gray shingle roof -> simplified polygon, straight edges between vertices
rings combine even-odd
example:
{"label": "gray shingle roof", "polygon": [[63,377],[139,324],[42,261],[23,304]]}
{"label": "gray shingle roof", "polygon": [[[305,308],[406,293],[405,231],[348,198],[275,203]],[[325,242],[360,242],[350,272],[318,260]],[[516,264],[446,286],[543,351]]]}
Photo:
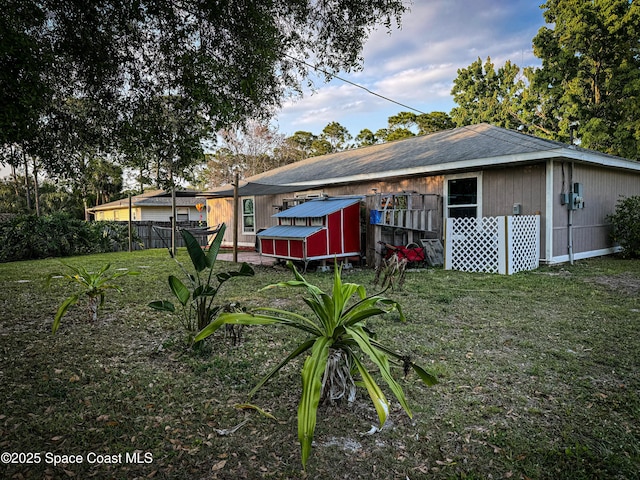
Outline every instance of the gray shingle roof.
{"label": "gray shingle roof", "polygon": [[[467,169],[480,169],[492,166],[514,164],[556,158],[640,171],[640,163],[590,150],[486,124],[479,124],[442,131],[427,135],[305,159],[246,179],[240,190],[240,195],[258,195],[270,193],[279,193],[336,184],[415,175],[435,174]],[[224,196],[232,195],[232,189],[227,185],[214,190],[209,194]]]}
{"label": "gray shingle roof", "polygon": [[248,178],[248,182],[264,184],[288,184],[361,175],[381,173],[486,158],[551,150],[566,147],[563,143],[543,139],[485,124],[479,124],[412,138],[315,157],[291,164]]}
{"label": "gray shingle roof", "polygon": [[[131,197],[133,207],[162,207],[171,206],[171,194],[162,190],[155,190]],[[202,202],[202,197],[197,198],[198,192],[190,190],[176,192],[176,207],[195,207],[196,204]],[[128,208],[129,204],[128,198],[122,199],[99,205],[98,205],[87,210],[91,211],[110,210],[121,208]]]}

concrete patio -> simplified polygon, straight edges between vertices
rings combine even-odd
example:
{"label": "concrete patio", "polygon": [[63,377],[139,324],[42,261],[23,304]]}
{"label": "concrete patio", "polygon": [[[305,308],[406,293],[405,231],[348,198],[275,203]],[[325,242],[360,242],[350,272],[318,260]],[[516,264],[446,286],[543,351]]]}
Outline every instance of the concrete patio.
{"label": "concrete patio", "polygon": [[[269,266],[275,264],[275,259],[271,257],[264,256],[254,251],[238,251],[238,263],[246,262],[246,263],[254,265],[264,265]],[[217,257],[218,260],[233,262],[233,253],[219,253]]]}

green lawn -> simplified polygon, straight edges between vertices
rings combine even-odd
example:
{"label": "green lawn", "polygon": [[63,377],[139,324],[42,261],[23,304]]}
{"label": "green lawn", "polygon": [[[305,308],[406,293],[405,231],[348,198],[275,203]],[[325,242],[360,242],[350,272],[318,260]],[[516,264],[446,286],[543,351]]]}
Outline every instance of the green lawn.
{"label": "green lawn", "polygon": [[[439,377],[439,385],[427,388],[413,373],[403,379],[400,366],[396,371],[414,414],[410,419],[395,402],[388,425],[380,432],[367,434],[376,423],[376,413],[363,389],[353,407],[321,407],[313,450],[306,473],[308,479],[433,479],[468,478],[561,479],[636,478],[640,465],[640,262],[608,258],[550,267],[509,277],[433,270],[408,272],[404,291],[386,294],[402,304],[408,321],[402,324],[395,314],[377,318],[368,324],[382,342],[408,354]],[[253,410],[236,409],[256,382],[301,339],[290,331],[272,327],[248,327],[237,345],[219,331],[200,353],[186,349],[185,333],[172,316],[146,308],[148,301],[170,299],[167,275],[183,275],[164,250],[67,258],[64,262],[96,268],[109,261],[113,268],[132,268],[142,275],[121,277],[124,293],[110,292],[97,325],[89,324],[82,306],[72,307],[55,336],[50,333],[56,307],[73,289],[58,279],[46,290],[46,276],[63,268],[58,260],[0,264],[0,357],[0,452],[13,452],[18,463],[0,464],[0,478],[246,478],[305,479],[300,463],[296,416],[300,384],[300,361],[286,368],[250,400],[276,417],[274,421]],[[223,288],[219,301],[306,311],[299,293],[287,289],[258,292],[264,285],[292,277],[285,268],[257,267],[255,277],[230,280]],[[363,284],[372,292],[373,271],[364,269],[344,273],[347,280]],[[327,288],[333,275],[309,273],[307,278]],[[79,460],[83,462],[54,465],[53,460]],[[184,250],[178,258],[190,266]],[[229,264],[218,263],[219,270],[229,270]]]}

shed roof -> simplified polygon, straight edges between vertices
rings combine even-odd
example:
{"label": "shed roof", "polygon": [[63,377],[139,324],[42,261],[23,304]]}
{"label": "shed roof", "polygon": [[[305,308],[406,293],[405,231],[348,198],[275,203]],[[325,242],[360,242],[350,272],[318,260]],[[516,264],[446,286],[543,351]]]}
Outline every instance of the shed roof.
{"label": "shed roof", "polygon": [[[478,124],[437,132],[432,134],[310,158],[268,171],[248,178],[240,187],[239,195],[259,195],[267,193],[283,193],[302,189],[388,178],[441,173],[539,161],[546,159],[558,158],[610,167],[640,171],[640,163],[626,159],[486,124]],[[221,187],[209,193],[213,195],[227,196],[233,192],[227,187]]]}
{"label": "shed roof", "polygon": [[275,214],[273,217],[280,218],[299,218],[322,217],[338,211],[361,201],[361,197],[325,197],[323,198],[311,200]]}
{"label": "shed roof", "polygon": [[324,228],[321,226],[289,226],[279,225],[268,228],[257,234],[258,237],[275,237],[285,239],[300,239],[308,237]]}

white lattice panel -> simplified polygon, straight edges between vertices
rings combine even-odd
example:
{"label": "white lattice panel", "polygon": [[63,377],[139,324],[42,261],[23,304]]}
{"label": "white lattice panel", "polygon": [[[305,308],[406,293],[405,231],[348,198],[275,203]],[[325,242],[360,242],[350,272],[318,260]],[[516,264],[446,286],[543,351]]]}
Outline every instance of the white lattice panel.
{"label": "white lattice panel", "polygon": [[540,247],[540,216],[516,216],[514,217],[508,217],[508,231],[509,259],[508,263],[509,267],[509,274],[521,271],[526,271],[535,269],[539,267]]}
{"label": "white lattice panel", "polygon": [[523,216],[507,217],[501,216],[497,217],[447,219],[447,228],[445,268],[462,271],[510,274],[525,270],[531,270],[539,267],[540,245],[540,216]]}
{"label": "white lattice panel", "polygon": [[461,271],[498,273],[499,269],[498,240],[498,233],[499,217],[485,217],[480,219],[472,218],[461,218],[449,219],[449,228],[447,234],[448,249],[447,254],[450,260],[448,268]]}

